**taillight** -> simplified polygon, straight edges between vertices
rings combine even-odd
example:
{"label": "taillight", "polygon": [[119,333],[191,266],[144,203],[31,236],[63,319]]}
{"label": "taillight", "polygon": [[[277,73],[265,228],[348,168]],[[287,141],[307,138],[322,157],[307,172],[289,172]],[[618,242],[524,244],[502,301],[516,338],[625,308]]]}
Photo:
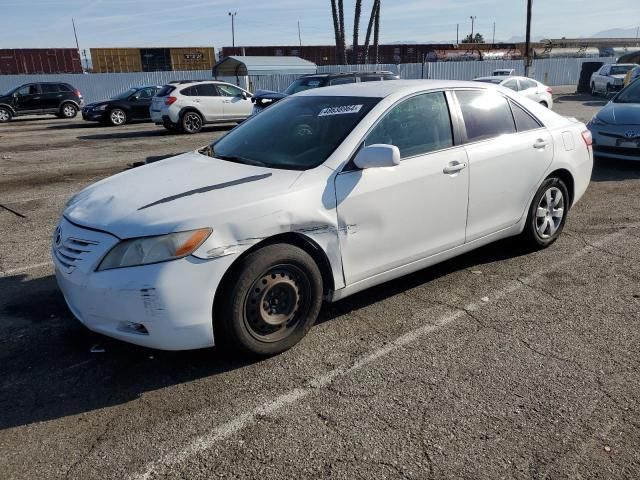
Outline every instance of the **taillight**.
{"label": "taillight", "polygon": [[581,132],[582,137],[587,147],[589,147],[593,145],[593,140],[591,132],[588,130],[586,130]]}
{"label": "taillight", "polygon": [[546,93],[553,94],[553,89],[551,87],[547,87],[546,91],[548,92]]}
{"label": "taillight", "polygon": [[172,96],[165,98],[165,105],[169,106],[176,102],[177,100],[177,98]]}
{"label": "taillight", "polygon": [[80,91],[78,90],[76,90],[76,93],[77,97],[82,98],[82,95]]}

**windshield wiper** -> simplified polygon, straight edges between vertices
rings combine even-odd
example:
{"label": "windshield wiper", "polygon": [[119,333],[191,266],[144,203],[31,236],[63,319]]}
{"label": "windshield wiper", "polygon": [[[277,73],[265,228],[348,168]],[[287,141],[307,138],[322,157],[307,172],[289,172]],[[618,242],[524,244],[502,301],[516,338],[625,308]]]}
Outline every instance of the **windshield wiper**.
{"label": "windshield wiper", "polygon": [[216,151],[212,151],[212,155],[210,156],[223,160],[238,163],[256,166],[266,167],[266,164],[257,160],[252,159],[244,157],[229,155],[221,155],[214,152]]}

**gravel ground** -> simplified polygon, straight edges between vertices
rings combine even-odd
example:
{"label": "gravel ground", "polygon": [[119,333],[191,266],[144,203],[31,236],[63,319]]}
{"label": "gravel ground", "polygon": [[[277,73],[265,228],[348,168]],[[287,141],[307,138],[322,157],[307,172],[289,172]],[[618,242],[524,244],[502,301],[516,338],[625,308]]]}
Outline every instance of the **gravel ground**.
{"label": "gravel ground", "polygon": [[[533,478],[640,478],[640,165],[597,161],[589,192],[571,212],[565,232],[553,248],[533,253],[522,250],[515,240],[504,241],[324,307],[319,322],[297,347],[279,356],[259,362],[228,356],[215,349],[177,353],[147,350],[92,334],[73,319],[56,287],[48,252],[50,237],[66,199],[83,186],[136,164],[193,149],[226,132],[227,128],[209,128],[197,136],[172,135],[150,124],[132,124],[118,129],[50,118],[27,119],[0,126],[0,465],[3,479],[49,478],[115,479],[132,478],[237,479],[364,478]],[[587,121],[603,103],[588,96],[562,95],[556,97],[556,111]],[[89,352],[97,343],[105,352]]]}

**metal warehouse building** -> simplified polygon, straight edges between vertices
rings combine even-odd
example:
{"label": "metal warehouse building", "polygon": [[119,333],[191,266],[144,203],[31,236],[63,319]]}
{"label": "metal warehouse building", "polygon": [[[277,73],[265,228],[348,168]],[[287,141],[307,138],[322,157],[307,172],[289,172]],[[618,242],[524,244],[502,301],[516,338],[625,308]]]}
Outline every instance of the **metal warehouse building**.
{"label": "metal warehouse building", "polygon": [[94,73],[118,73],[141,72],[168,71],[210,70],[215,62],[214,47],[178,47],[174,48],[90,48]]}

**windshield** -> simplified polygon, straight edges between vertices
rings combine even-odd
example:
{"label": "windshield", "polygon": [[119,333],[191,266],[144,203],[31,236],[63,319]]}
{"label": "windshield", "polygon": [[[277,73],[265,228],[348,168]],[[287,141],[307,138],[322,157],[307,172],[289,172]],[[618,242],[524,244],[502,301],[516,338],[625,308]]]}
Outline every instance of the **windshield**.
{"label": "windshield", "polygon": [[211,146],[211,156],[225,160],[268,167],[295,170],[306,170],[322,164],[334,151],[361,120],[380,100],[379,98],[361,97],[335,97],[304,96],[288,98],[279,102],[237,127]]}
{"label": "windshield", "polygon": [[487,83],[495,84],[499,84],[504,80],[499,79],[483,78],[485,79],[482,78],[478,79],[473,80],[475,81]]}
{"label": "windshield", "polygon": [[290,95],[307,90],[320,87],[323,81],[323,78],[302,78],[293,82],[284,92],[285,94]]}
{"label": "windshield", "polygon": [[137,92],[137,88],[132,88],[124,92],[113,97],[111,98],[114,100],[120,100],[129,98],[132,95]]}
{"label": "windshield", "polygon": [[4,96],[10,96],[21,87],[15,87],[17,88],[12,88],[12,89],[1,95]]}
{"label": "windshield", "polygon": [[640,81],[635,81],[622,90],[613,100],[614,103],[640,103]]}
{"label": "windshield", "polygon": [[632,65],[613,65],[610,70],[610,75],[620,75],[625,74],[635,66]]}

